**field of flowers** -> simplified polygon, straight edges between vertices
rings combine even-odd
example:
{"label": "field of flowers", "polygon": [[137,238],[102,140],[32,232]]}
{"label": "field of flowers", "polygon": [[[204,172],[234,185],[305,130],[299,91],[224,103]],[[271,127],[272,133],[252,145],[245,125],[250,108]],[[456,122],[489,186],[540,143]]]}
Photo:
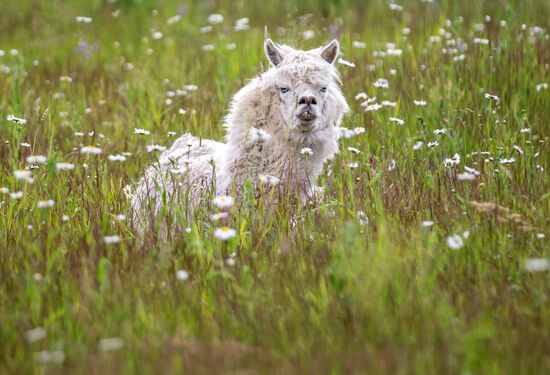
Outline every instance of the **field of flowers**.
{"label": "field of flowers", "polygon": [[[512,1],[348,0],[184,1],[180,0],[38,1],[3,2],[0,14],[0,373],[303,373],[540,374],[550,373],[550,3],[546,0]],[[140,240],[130,225],[128,196],[145,169],[184,132],[220,141],[225,134],[221,124],[233,94],[268,66],[263,50],[265,27],[271,39],[303,49],[315,48],[337,38],[343,53],[336,62],[351,111],[344,119],[338,156],[326,165],[319,182],[324,188],[324,199],[297,207],[283,196],[274,211],[246,192],[238,199],[214,197],[167,239],[152,231]]]}

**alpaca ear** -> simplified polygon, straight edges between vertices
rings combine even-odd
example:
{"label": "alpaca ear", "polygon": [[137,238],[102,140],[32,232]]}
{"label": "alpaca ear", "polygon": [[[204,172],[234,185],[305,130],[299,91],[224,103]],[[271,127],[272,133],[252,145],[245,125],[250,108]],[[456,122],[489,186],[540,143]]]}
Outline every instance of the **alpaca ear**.
{"label": "alpaca ear", "polygon": [[272,66],[276,67],[280,64],[283,59],[283,55],[278,47],[270,40],[272,39],[266,39],[264,45],[265,54],[272,65]]}
{"label": "alpaca ear", "polygon": [[320,54],[322,58],[330,64],[331,64],[335,61],[337,56],[338,56],[339,50],[339,45],[338,41],[335,39],[329,43],[326,47],[322,48],[321,52]]}

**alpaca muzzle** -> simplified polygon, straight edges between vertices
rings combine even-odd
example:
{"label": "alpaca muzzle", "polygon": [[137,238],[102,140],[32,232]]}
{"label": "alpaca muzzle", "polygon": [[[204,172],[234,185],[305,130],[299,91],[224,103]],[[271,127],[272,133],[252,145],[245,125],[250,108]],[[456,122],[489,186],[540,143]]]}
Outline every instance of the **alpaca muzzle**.
{"label": "alpaca muzzle", "polygon": [[298,117],[300,120],[306,123],[310,123],[314,121],[317,117],[317,116],[312,110],[310,106],[307,106],[299,112]]}

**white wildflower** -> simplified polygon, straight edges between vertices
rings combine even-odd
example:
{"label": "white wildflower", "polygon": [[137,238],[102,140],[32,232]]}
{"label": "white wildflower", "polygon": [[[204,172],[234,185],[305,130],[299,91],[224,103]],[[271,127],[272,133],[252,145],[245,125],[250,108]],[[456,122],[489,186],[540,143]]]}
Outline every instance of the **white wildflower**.
{"label": "white wildflower", "polygon": [[113,337],[109,338],[104,338],[99,340],[99,342],[98,346],[99,350],[104,352],[107,351],[111,351],[118,350],[123,348],[124,344],[123,340],[119,337]]}
{"label": "white wildflower", "polygon": [[23,196],[23,192],[21,191],[16,191],[18,192],[14,192],[10,193],[10,198],[16,200],[18,200],[22,198]]}
{"label": "white wildflower", "polygon": [[134,134],[145,135],[150,135],[150,131],[145,129],[135,128],[134,130]]}
{"label": "white wildflower", "polygon": [[121,237],[117,235],[114,235],[110,236],[104,236],[103,239],[106,245],[107,244],[115,244],[120,242],[121,241]]}
{"label": "white wildflower", "polygon": [[399,118],[394,117],[390,117],[389,120],[390,121],[395,123],[401,126],[403,126],[405,123],[405,121]]}
{"label": "white wildflower", "polygon": [[73,170],[75,167],[75,165],[71,163],[61,162],[57,163],[56,164],[56,168],[58,171],[63,170]]}
{"label": "white wildflower", "polygon": [[108,158],[109,161],[118,162],[123,162],[127,160],[127,159],[124,155],[118,154],[114,154],[116,155],[109,155]]}
{"label": "white wildflower", "polygon": [[312,30],[307,30],[303,32],[302,35],[305,40],[307,40],[311,39],[315,37],[315,32]]}
{"label": "white wildflower", "polygon": [[235,237],[236,235],[236,230],[225,226],[224,227],[216,228],[213,233],[215,237],[221,240],[227,240]]}
{"label": "white wildflower", "polygon": [[167,18],[166,24],[170,26],[182,20],[182,16],[178,14],[178,15],[173,16],[168,19]]}
{"label": "white wildflower", "polygon": [[360,154],[361,152],[360,150],[354,147],[350,147],[346,148],[349,149],[347,150],[355,154]]}
{"label": "white wildflower", "polygon": [[374,87],[378,88],[382,88],[386,89],[389,88],[389,84],[387,79],[383,78],[379,78],[378,80],[373,83]]}
{"label": "white wildflower", "polygon": [[40,327],[36,327],[36,328],[30,330],[25,333],[25,340],[30,343],[31,343],[42,340],[46,337],[46,331],[44,328]]}
{"label": "white wildflower", "polygon": [[279,178],[275,176],[259,174],[258,178],[260,182],[261,182],[269,186],[274,186],[279,184],[280,183],[280,179]]}
{"label": "white wildflower", "polygon": [[421,141],[419,141],[415,143],[412,148],[416,151],[421,149],[423,147],[424,143]]}
{"label": "white wildflower", "polygon": [[236,260],[234,258],[230,257],[231,258],[227,258],[226,261],[225,260],[227,266],[231,267],[235,265],[236,264]]}
{"label": "white wildflower", "polygon": [[356,214],[357,219],[358,218],[361,225],[366,225],[369,223],[369,219],[365,212],[361,210],[358,210]]}
{"label": "white wildflower", "polygon": [[210,14],[207,19],[208,22],[213,25],[222,23],[224,19],[224,18],[221,14],[213,13],[214,14]]}
{"label": "white wildflower", "polygon": [[476,176],[480,175],[480,172],[474,168],[468,167],[469,166],[464,166],[464,170],[468,173],[472,174]]}
{"label": "white wildflower", "polygon": [[33,173],[28,170],[16,170],[13,172],[16,179],[19,180],[23,180],[27,182],[32,184],[34,180],[33,179],[32,174]]}
{"label": "white wildflower", "polygon": [[146,148],[147,152],[161,151],[165,151],[166,149],[166,147],[159,145],[153,144],[151,145],[146,145]]}
{"label": "white wildflower", "polygon": [[447,129],[446,128],[443,128],[439,129],[435,129],[433,132],[434,135],[446,134],[447,133]]}
{"label": "white wildflower", "polygon": [[17,124],[23,125],[27,123],[27,120],[22,118],[17,117],[12,114],[9,114],[7,117],[7,121],[13,122]]}
{"label": "white wildflower", "polygon": [[471,181],[475,180],[475,174],[464,172],[465,173],[461,173],[457,174],[457,179],[460,181]]}
{"label": "white wildflower", "polygon": [[354,48],[358,48],[362,49],[366,48],[366,43],[358,41],[354,41],[353,40],[352,45]]}
{"label": "white wildflower", "polygon": [[45,163],[47,159],[45,156],[41,155],[31,155],[26,158],[27,163],[45,164],[43,163]]}
{"label": "white wildflower", "polygon": [[403,6],[402,6],[398,4],[393,3],[389,3],[388,5],[390,9],[396,11],[400,12],[403,11]]}
{"label": "white wildflower", "polygon": [[366,106],[365,108],[365,112],[376,111],[377,111],[382,108],[382,105],[378,104],[379,103],[374,103],[374,104]]}
{"label": "white wildflower", "polygon": [[56,351],[43,351],[35,352],[34,355],[34,360],[39,363],[41,364],[54,363],[59,364],[64,362],[65,358],[65,354],[63,351],[59,350],[54,350]]}
{"label": "white wildflower", "polygon": [[305,147],[301,149],[300,152],[304,157],[312,156],[314,153],[312,149],[308,147]]}
{"label": "white wildflower", "polygon": [[176,278],[181,281],[184,281],[189,279],[189,273],[186,271],[182,269],[176,271]]}
{"label": "white wildflower", "polygon": [[356,65],[355,64],[348,61],[342,58],[339,58],[337,62],[342,65],[344,65],[348,67],[355,68]]}
{"label": "white wildflower", "polygon": [[488,93],[485,93],[484,96],[486,99],[491,99],[498,102],[500,99],[497,95],[493,95]]}
{"label": "white wildflower", "polygon": [[489,40],[485,38],[477,38],[477,37],[473,39],[474,44],[484,45],[488,45],[489,44]]}
{"label": "white wildflower", "polygon": [[102,153],[102,150],[99,148],[95,146],[85,146],[81,148],[80,152],[84,154],[98,155]]}
{"label": "white wildflower", "polygon": [[504,158],[499,159],[499,163],[503,165],[514,163],[517,160],[513,157],[512,157],[508,159]]}
{"label": "white wildflower", "polygon": [[48,199],[50,200],[42,201],[38,201],[37,203],[37,207],[40,208],[49,208],[53,207],[55,203],[54,200]]}
{"label": "white wildflower", "polygon": [[457,234],[447,237],[446,241],[449,248],[453,250],[458,250],[464,246],[464,242],[461,236]]}
{"label": "white wildflower", "polygon": [[434,222],[432,221],[422,221],[421,224],[422,227],[430,227],[434,225]]}
{"label": "white wildflower", "polygon": [[401,56],[403,52],[401,49],[393,48],[389,48],[386,52],[388,55],[393,56]]}
{"label": "white wildflower", "polygon": [[539,92],[539,91],[548,89],[548,83],[541,83],[536,85],[536,91]]}
{"label": "white wildflower", "polygon": [[424,106],[428,103],[424,100],[413,100],[414,105],[419,106]]}
{"label": "white wildflower", "polygon": [[76,22],[79,23],[84,23],[88,24],[92,22],[92,18],[91,17],[77,16],[76,18]]}
{"label": "white wildflower", "polygon": [[245,17],[236,20],[234,30],[237,31],[242,31],[247,30],[250,28],[249,23],[249,19]]}
{"label": "white wildflower", "polygon": [[228,208],[234,205],[234,198],[230,196],[221,195],[213,198],[212,203],[217,207],[221,209]]}
{"label": "white wildflower", "polygon": [[451,166],[459,164],[461,160],[461,158],[459,154],[455,153],[455,155],[451,158],[446,158],[443,163],[444,166],[447,167],[451,167]]}
{"label": "white wildflower", "polygon": [[550,262],[548,259],[540,258],[528,258],[527,260],[526,258],[524,264],[527,271],[532,272],[539,272],[546,271],[550,269]]}
{"label": "white wildflower", "polygon": [[217,213],[210,215],[210,219],[213,221],[216,221],[227,218],[229,216],[227,212],[220,212],[218,213]]}
{"label": "white wildflower", "polygon": [[515,145],[513,147],[514,151],[515,150],[522,155],[524,154],[524,152],[519,146]]}

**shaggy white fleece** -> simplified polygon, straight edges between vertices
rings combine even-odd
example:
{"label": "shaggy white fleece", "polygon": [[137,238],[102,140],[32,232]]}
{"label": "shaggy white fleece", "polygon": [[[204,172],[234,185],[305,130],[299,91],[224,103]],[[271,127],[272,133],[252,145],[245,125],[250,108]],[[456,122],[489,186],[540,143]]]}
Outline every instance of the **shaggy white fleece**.
{"label": "shaggy white fleece", "polygon": [[333,64],[338,55],[339,46],[336,40],[323,47],[307,51],[296,50],[288,46],[276,44],[267,39],[264,48],[271,65],[269,70],[253,79],[234,96],[230,110],[223,123],[227,133],[225,143],[200,139],[189,134],[185,134],[160,156],[159,162],[148,168],[138,185],[132,198],[132,207],[135,227],[142,228],[156,220],[161,207],[177,207],[189,215],[212,191],[215,195],[238,193],[244,182],[249,181],[255,186],[259,184],[259,180],[275,182],[289,192],[298,193],[303,200],[311,195],[317,178],[322,171],[324,163],[338,152],[339,128],[343,115],[350,110],[340,88],[341,83],[338,72]]}

